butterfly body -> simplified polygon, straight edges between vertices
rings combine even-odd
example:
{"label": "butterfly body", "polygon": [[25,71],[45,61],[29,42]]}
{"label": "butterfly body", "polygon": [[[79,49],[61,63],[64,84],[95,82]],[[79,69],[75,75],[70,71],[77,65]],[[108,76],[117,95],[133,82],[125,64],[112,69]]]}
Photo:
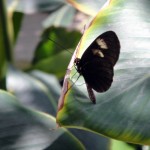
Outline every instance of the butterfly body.
{"label": "butterfly body", "polygon": [[92,90],[93,89],[98,92],[104,92],[108,90],[112,84],[113,78],[114,73],[113,68],[117,61],[119,57],[120,49],[120,43],[118,38],[114,31],[107,31],[96,38],[91,44],[85,51],[82,56],[81,59],[77,58],[76,58],[74,63],[75,63],[78,73],[83,76],[87,85],[88,90],[90,98],[95,104],[96,99],[90,94]]}

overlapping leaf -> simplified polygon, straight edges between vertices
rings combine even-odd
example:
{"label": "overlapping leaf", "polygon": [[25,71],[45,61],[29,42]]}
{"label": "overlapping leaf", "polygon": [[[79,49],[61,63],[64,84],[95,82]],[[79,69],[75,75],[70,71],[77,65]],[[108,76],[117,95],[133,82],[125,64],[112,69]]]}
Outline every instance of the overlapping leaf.
{"label": "overlapping leaf", "polygon": [[44,31],[41,42],[38,45],[35,52],[35,56],[34,56],[32,69],[38,69],[47,72],[55,74],[57,77],[61,78],[64,76],[67,65],[68,64],[71,57],[73,48],[75,48],[75,46],[79,40],[79,39],[81,36],[81,34],[77,31],[68,31],[67,29],[63,28],[58,28],[52,27]]}
{"label": "overlapping leaf", "polygon": [[[53,11],[59,8],[60,7],[62,7],[65,3],[65,1],[63,0],[54,0],[56,1],[50,0],[34,0],[32,1],[17,1],[17,6],[16,10],[19,11],[26,13],[33,13],[40,12],[49,11]],[[6,1],[7,3],[8,8],[14,1],[15,0],[8,0]]]}
{"label": "overlapping leaf", "polygon": [[67,5],[65,5],[56,11],[55,11],[51,14],[44,20],[42,24],[44,28],[47,28],[51,26],[60,27],[71,27],[76,11],[74,8],[69,5],[65,4]]}
{"label": "overlapping leaf", "polygon": [[0,119],[1,123],[0,126],[1,130],[0,134],[1,138],[1,142],[0,145],[1,149],[13,149],[11,150],[21,149],[19,150],[26,149],[30,150],[34,149],[38,150],[47,149],[75,149],[73,150],[80,149],[84,149],[83,145],[73,136],[66,131],[62,129],[50,130],[56,128],[55,119],[48,115],[34,111],[31,111],[31,110],[21,106],[17,101],[18,101],[15,97],[3,91],[0,91]]}

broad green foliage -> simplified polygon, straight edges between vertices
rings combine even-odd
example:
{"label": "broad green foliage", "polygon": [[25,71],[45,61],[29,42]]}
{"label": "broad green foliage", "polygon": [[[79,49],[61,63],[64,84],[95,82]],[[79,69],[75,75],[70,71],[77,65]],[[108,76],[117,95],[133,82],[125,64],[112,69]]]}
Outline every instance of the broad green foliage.
{"label": "broad green foliage", "polygon": [[[149,119],[150,113],[149,105],[150,97],[150,63],[149,40],[150,31],[149,30],[149,22],[148,18],[150,11],[147,7],[149,5],[150,7],[150,1],[146,0],[141,2],[136,0],[132,1],[128,0],[129,1],[120,0],[122,1],[117,1],[113,0],[111,5],[99,12],[83,36],[81,43],[79,47],[79,58],[84,51],[92,41],[95,38],[100,34],[106,31],[111,30],[115,31],[118,36],[120,40],[121,46],[121,52],[119,61],[115,67],[115,71],[114,80],[111,88],[105,93],[96,93],[97,101],[97,105],[92,105],[88,97],[84,94],[85,86],[75,87],[71,88],[66,95],[64,105],[62,109],[58,112],[57,117],[57,121],[60,126],[72,127],[76,128],[80,128],[108,136],[117,139],[130,142],[144,144],[150,144],[149,123],[150,117]],[[138,5],[141,9],[136,9]],[[82,84],[85,81],[82,79]]]}
{"label": "broad green foliage", "polygon": [[[15,123],[22,129],[22,124],[24,124],[26,129],[26,125],[27,123],[29,127],[27,129],[29,132],[31,127],[34,132],[34,136],[38,138],[41,142],[39,144],[39,149],[43,149],[40,147],[46,147],[51,148],[54,146],[55,150],[59,149],[60,147],[65,150],[73,144],[72,139],[75,143],[76,141],[73,136],[68,137],[68,132],[62,136],[60,135],[63,130],[59,129],[53,130],[50,129],[56,128],[56,123],[54,119],[48,114],[55,116],[56,114],[56,106],[57,102],[60,92],[60,87],[58,82],[54,76],[46,74],[40,71],[33,71],[29,73],[31,74],[24,73],[10,66],[7,77],[8,81],[7,88],[19,99],[15,99],[15,101],[19,101],[19,105],[17,102],[15,109],[16,113],[15,113],[17,120],[19,121]],[[109,146],[112,144],[111,150],[115,150],[114,147],[114,143],[110,142],[107,138],[85,131],[81,130],[71,129],[71,133],[80,140],[75,147],[76,149],[80,144],[80,142],[83,144],[86,150],[92,150],[93,148],[96,150],[100,149],[105,150],[109,150]],[[28,135],[26,130],[18,130],[12,127],[16,133],[21,139],[26,137]],[[32,147],[37,147],[37,142],[33,141],[27,139],[24,145],[21,144],[22,147],[28,145]],[[34,125],[32,125],[35,119],[41,121],[41,125],[37,129],[38,123],[34,123]],[[8,139],[13,139],[17,143],[16,146],[19,146],[20,141],[13,137]],[[120,145],[119,144],[119,148],[127,148],[127,146],[130,148],[128,145],[124,144]],[[27,118],[24,122],[20,122],[19,116]],[[14,105],[8,105],[6,101],[7,108],[14,108]],[[9,94],[2,92],[0,95],[5,97]],[[8,101],[14,101],[14,97],[10,96]],[[45,114],[39,114],[38,112],[44,112]],[[19,86],[15,83],[19,82]],[[68,141],[67,138],[72,138]],[[10,144],[9,147],[14,146]],[[115,144],[115,148],[118,146]],[[31,132],[29,136],[33,133]],[[82,146],[80,148],[84,149]],[[0,112],[0,116],[2,115]],[[30,114],[29,116],[28,118],[28,114]],[[26,111],[21,111],[24,110]],[[12,114],[13,116],[13,111]]]}

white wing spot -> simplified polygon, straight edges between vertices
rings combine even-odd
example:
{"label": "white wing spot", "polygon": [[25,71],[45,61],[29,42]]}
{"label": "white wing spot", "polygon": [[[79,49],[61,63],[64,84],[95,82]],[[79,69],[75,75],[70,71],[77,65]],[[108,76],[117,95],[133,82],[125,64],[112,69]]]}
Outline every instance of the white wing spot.
{"label": "white wing spot", "polygon": [[103,58],[104,56],[104,54],[98,49],[92,49],[93,54]]}
{"label": "white wing spot", "polygon": [[99,48],[108,49],[106,42],[102,39],[99,38],[96,40],[97,44],[101,47]]}

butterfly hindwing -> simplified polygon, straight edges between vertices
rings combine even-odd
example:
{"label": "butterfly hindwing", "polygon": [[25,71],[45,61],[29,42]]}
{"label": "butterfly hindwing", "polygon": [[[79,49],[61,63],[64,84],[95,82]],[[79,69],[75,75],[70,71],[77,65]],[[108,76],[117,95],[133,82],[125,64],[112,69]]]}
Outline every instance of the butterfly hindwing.
{"label": "butterfly hindwing", "polygon": [[105,60],[104,62],[100,61],[96,58],[96,59],[91,62],[92,63],[86,63],[88,64],[84,66],[82,70],[82,74],[85,80],[85,82],[89,84],[91,88],[92,88],[96,91],[99,92],[103,92],[107,90],[108,90],[111,85],[113,76],[113,69],[112,65],[108,64]]}
{"label": "butterfly hindwing", "polygon": [[98,92],[103,92],[109,89],[113,80],[113,74],[114,76],[113,69],[113,68],[117,61],[119,57],[120,49],[120,43],[118,38],[114,31],[107,31],[96,38],[87,49],[86,49],[81,58],[76,64],[78,72],[84,77],[86,83],[92,88]]}

